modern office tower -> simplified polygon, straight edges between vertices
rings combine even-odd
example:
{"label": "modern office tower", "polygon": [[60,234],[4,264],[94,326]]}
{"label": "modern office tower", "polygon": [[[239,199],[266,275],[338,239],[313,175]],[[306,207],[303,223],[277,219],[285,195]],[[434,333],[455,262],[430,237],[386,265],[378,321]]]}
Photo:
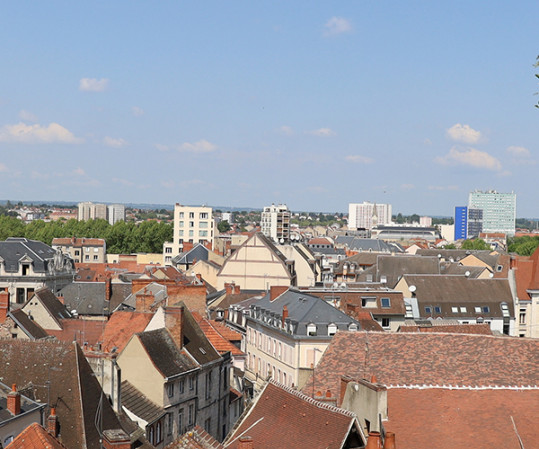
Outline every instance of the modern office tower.
{"label": "modern office tower", "polygon": [[109,224],[112,225],[119,221],[125,221],[125,206],[121,204],[112,204],[107,206],[107,215]]}
{"label": "modern office tower", "polygon": [[261,215],[261,232],[268,237],[272,238],[276,242],[283,243],[289,241],[290,235],[290,219],[291,215],[289,210],[286,205],[282,204],[275,206],[273,203],[271,206],[265,207]]}
{"label": "modern office tower", "polygon": [[496,232],[511,235],[515,235],[516,205],[516,195],[514,192],[508,193],[500,193],[494,190],[483,192],[478,190],[469,193],[468,209],[481,209],[483,212],[483,223],[482,232],[487,232],[491,233]]}
{"label": "modern office tower", "polygon": [[349,203],[349,211],[348,226],[350,230],[365,229],[371,229],[377,225],[388,225],[392,223],[392,206],[389,204],[380,204],[368,202],[361,203]]}
{"label": "modern office tower", "polygon": [[455,207],[455,227],[454,231],[455,235],[455,240],[477,238],[481,232],[483,232],[483,209],[474,209],[467,207]]}

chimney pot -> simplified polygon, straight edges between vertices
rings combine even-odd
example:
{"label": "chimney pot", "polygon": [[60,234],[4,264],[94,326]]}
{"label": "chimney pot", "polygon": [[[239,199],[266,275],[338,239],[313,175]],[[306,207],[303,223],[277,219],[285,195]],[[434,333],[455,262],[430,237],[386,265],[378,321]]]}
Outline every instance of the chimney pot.
{"label": "chimney pot", "polygon": [[55,437],[58,437],[58,418],[56,415],[56,411],[55,407],[51,407],[49,416],[47,419],[47,429],[50,434]]}
{"label": "chimney pot", "polygon": [[386,432],[386,434],[383,449],[396,449],[395,438],[395,433],[393,432],[388,432],[390,431]]}
{"label": "chimney pot", "polygon": [[369,434],[367,444],[365,448],[366,449],[381,449],[380,438],[380,434],[379,432],[371,431]]}
{"label": "chimney pot", "polygon": [[239,441],[238,449],[252,449],[254,448],[253,441],[252,437],[248,436],[244,436],[240,437],[238,441]]}
{"label": "chimney pot", "polygon": [[17,390],[16,384],[12,384],[12,391],[8,394],[7,399],[7,407],[11,414],[15,415],[19,415],[21,411],[21,399],[20,394]]}
{"label": "chimney pot", "polygon": [[330,389],[329,388],[326,392],[326,398],[330,398],[332,397]]}

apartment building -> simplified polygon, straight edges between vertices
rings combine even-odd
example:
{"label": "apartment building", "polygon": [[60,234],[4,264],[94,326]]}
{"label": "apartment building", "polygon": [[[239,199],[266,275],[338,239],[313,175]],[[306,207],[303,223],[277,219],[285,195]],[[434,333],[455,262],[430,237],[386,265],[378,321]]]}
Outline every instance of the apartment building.
{"label": "apartment building", "polygon": [[75,263],[106,263],[106,243],[104,239],[92,238],[73,238],[54,238],[52,242],[52,248],[70,256]]}
{"label": "apartment building", "polygon": [[78,203],[78,221],[98,219],[108,220],[111,225],[119,221],[125,221],[125,206],[121,204],[112,204],[108,205],[104,204],[89,202]]}
{"label": "apartment building", "polygon": [[271,206],[265,207],[261,215],[261,232],[266,236],[274,240],[275,242],[282,243],[288,242],[290,238],[290,211],[286,205],[282,204],[275,206],[273,203]]}
{"label": "apartment building", "polygon": [[477,190],[469,193],[468,209],[481,209],[483,212],[482,225],[482,232],[501,232],[510,235],[515,235],[516,206],[516,195],[514,192],[508,193],[500,193],[494,190],[486,191],[481,191]]}
{"label": "apartment building", "polygon": [[362,203],[349,203],[349,211],[348,226],[350,230],[365,229],[371,229],[375,226],[380,225],[387,225],[392,223],[392,208],[391,204],[379,204],[368,202],[364,202]]}

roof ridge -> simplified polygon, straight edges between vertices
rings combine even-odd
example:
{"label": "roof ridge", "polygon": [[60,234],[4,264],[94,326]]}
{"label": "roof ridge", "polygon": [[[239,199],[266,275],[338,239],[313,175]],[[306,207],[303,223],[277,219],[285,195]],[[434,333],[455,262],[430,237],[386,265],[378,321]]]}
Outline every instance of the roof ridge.
{"label": "roof ridge", "polygon": [[284,385],[270,378],[268,382],[269,383],[288,392],[297,397],[309,403],[318,407],[318,408],[342,414],[351,418],[357,418],[356,414],[348,410],[343,409],[314,399],[290,387]]}
{"label": "roof ridge", "polygon": [[519,386],[517,385],[511,386],[501,385],[462,385],[440,384],[396,384],[384,385],[388,389],[417,389],[421,390],[432,389],[461,390],[478,390],[476,391],[484,390],[512,390],[516,391],[529,390],[539,390],[539,385],[523,385]]}

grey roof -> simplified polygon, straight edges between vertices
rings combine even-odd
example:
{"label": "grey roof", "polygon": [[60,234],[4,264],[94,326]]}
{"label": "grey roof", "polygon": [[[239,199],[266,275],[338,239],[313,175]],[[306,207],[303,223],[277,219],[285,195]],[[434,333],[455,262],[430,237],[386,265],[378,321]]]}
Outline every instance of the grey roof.
{"label": "grey roof", "polygon": [[480,276],[487,268],[483,267],[473,266],[467,266],[461,265],[457,263],[452,263],[441,263],[440,268],[441,274],[452,275],[460,275],[467,276],[471,278],[476,278]]}
{"label": "grey roof", "polygon": [[332,248],[334,247],[326,248],[312,248],[311,246],[311,252],[316,255],[316,254],[331,255],[339,255],[344,256],[346,255],[346,251],[342,248]]}
{"label": "grey roof", "polygon": [[440,274],[439,261],[437,257],[398,256],[379,255],[377,259],[376,270],[376,280],[380,282],[385,275],[387,286],[393,289],[403,274]]}
{"label": "grey roof", "polygon": [[182,264],[190,265],[197,261],[201,260],[208,261],[208,254],[209,250],[201,244],[197,243],[192,249],[186,252],[182,252],[177,256],[172,259],[172,262],[177,265]]}
{"label": "grey roof", "polygon": [[358,251],[385,252],[385,253],[400,252],[400,248],[390,244],[383,240],[379,239],[361,238],[353,236],[338,236],[335,241],[335,246],[342,247],[346,246],[349,250]]}
{"label": "grey roof", "polygon": [[499,255],[491,255],[492,251],[488,250],[469,250],[447,249],[420,249],[416,251],[416,255],[425,256],[435,256],[441,259],[449,260],[458,261],[472,254],[481,260],[490,265],[489,261],[490,262],[495,261],[492,263],[495,263]]}
{"label": "grey roof", "polygon": [[29,318],[27,314],[21,309],[17,309],[9,312],[8,315],[14,320],[16,324],[31,340],[35,340],[48,337],[47,332],[38,324],[34,320]]}
{"label": "grey roof", "polygon": [[179,304],[184,306],[183,333],[183,340],[184,347],[193,358],[201,365],[215,361],[221,357],[219,354],[211,344],[206,336],[186,306],[182,303]]}
{"label": "grey roof", "polygon": [[298,324],[296,335],[307,336],[307,325],[311,323],[316,324],[319,335],[327,335],[327,328],[329,324],[333,323],[341,330],[347,330],[350,324],[356,324],[358,329],[362,329],[358,322],[320,298],[291,288],[290,288],[272,301],[270,301],[270,293],[251,303],[251,310],[255,310],[255,316],[260,313],[258,320],[264,322],[265,317],[275,317],[281,320],[284,306],[286,306],[288,311],[288,318]]}
{"label": "grey roof", "polygon": [[[19,268],[19,260],[26,255],[32,260],[34,272],[41,273],[46,273],[50,264],[52,265],[56,250],[42,242],[23,238],[10,237],[5,241],[0,242],[0,256],[4,261],[6,272],[17,272]],[[62,263],[67,260],[70,269],[74,269],[73,262],[69,259],[62,255]]]}
{"label": "grey roof", "polygon": [[118,309],[125,309],[126,307],[135,310],[136,308],[136,301],[137,295],[142,294],[146,294],[151,293],[155,299],[152,305],[156,305],[164,301],[167,297],[167,287],[163,285],[156,282],[151,282],[138,291],[127,296],[123,302],[119,305]]}
{"label": "grey roof", "polygon": [[[48,311],[55,320],[60,324],[60,320],[68,318],[73,318],[67,307],[63,304],[59,300],[54,294],[47,286],[38,290],[36,290],[34,296],[38,298],[43,305]],[[26,304],[34,299],[32,296],[25,304]]]}
{"label": "grey roof", "polygon": [[63,296],[65,306],[70,310],[76,310],[79,315],[90,315],[99,316],[104,315],[108,316],[111,313],[109,301],[106,300],[106,289],[105,282],[73,282],[60,290],[59,295]]}
{"label": "grey roof", "polygon": [[[7,409],[7,395],[11,392],[11,388],[4,384],[5,383],[0,382],[0,426],[2,426],[5,421],[13,419],[14,415]],[[20,399],[21,410],[20,415],[41,408],[43,408],[47,405],[38,403],[25,396],[21,394]]]}
{"label": "grey roof", "polygon": [[149,424],[152,424],[166,414],[164,408],[160,407],[148,398],[135,387],[127,381],[123,381],[121,384],[121,396],[122,406],[128,409],[131,413],[145,421]]}
{"label": "grey roof", "polygon": [[160,329],[144,332],[137,334],[148,355],[152,361],[154,365],[164,377],[172,377],[197,368],[198,364],[190,357],[179,350],[166,327]]}

